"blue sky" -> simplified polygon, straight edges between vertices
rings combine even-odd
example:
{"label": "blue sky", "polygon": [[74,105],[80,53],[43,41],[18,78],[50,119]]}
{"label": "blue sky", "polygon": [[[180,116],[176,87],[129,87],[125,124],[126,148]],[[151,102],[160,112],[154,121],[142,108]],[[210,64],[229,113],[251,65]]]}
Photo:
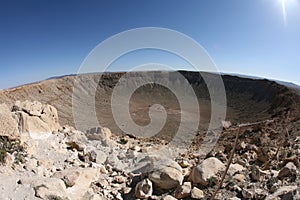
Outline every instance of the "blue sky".
{"label": "blue sky", "polygon": [[[183,33],[193,38],[205,48],[222,72],[246,74],[288,81],[300,84],[300,0],[286,0],[286,21],[284,21],[281,0],[253,0],[249,1],[235,0],[205,0],[183,1],[170,0],[166,1],[124,0],[120,1],[72,0],[0,0],[0,65],[1,69],[0,88],[6,88],[44,79],[54,76],[76,73],[84,59],[92,49],[102,41],[115,34],[129,29],[143,27],[162,27],[172,29]],[[175,60],[172,56],[155,52],[147,51],[137,53],[129,58],[135,63],[152,62]],[[116,70],[126,70],[128,66],[120,58]]]}

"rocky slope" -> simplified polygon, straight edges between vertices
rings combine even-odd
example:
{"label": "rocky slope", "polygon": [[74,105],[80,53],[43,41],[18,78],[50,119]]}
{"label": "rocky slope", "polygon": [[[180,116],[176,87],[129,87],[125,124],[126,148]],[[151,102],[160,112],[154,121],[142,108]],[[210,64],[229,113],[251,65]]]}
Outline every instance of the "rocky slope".
{"label": "rocky slope", "polygon": [[[112,135],[109,129],[101,127],[97,134],[90,133],[86,134],[68,126],[60,126],[57,122],[56,108],[36,102],[17,102],[10,110],[5,104],[1,104],[1,119],[3,123],[1,131],[1,156],[0,177],[1,199],[136,199],[209,199],[215,191],[229,160],[236,133],[238,131],[238,141],[235,152],[224,181],[214,199],[299,199],[300,191],[299,157],[300,153],[300,136],[289,135],[294,118],[288,123],[279,118],[252,124],[245,124],[238,127],[231,126],[225,129],[217,145],[203,160],[199,160],[199,144],[203,138],[201,134],[195,138],[192,145],[186,150],[173,159],[156,154],[156,149],[166,146],[166,142],[155,143],[125,136]],[[177,151],[176,147],[168,147],[170,151]]]}

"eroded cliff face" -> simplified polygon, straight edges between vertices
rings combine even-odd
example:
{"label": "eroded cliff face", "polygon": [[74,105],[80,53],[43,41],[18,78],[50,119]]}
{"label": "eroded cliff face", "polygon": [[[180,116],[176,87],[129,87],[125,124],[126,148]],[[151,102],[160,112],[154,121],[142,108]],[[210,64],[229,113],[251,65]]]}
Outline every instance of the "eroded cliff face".
{"label": "eroded cliff face", "polygon": [[[113,119],[111,108],[111,95],[115,86],[124,73],[104,73],[99,81],[99,74],[88,74],[77,77],[73,75],[26,85],[11,89],[5,90],[0,92],[0,102],[5,103],[11,106],[17,100],[24,101],[26,100],[37,101],[55,106],[57,108],[60,124],[74,126],[72,107],[72,98],[76,99],[78,103],[94,106],[82,99],[73,96],[74,81],[79,79],[83,83],[88,83],[83,85],[83,91],[89,87],[96,85],[95,102],[96,114],[101,125],[111,127],[112,131],[118,134],[122,132],[116,125]],[[233,123],[239,123],[252,122],[271,118],[275,116],[279,116],[283,113],[290,111],[294,113],[298,110],[299,104],[299,97],[291,90],[272,81],[242,78],[228,75],[222,76],[226,90],[227,106],[227,119]],[[174,94],[166,88],[162,86],[148,84],[137,89],[130,101],[130,110],[133,120],[140,125],[145,125],[149,123],[149,118],[148,114],[150,105],[157,104],[163,105],[166,109],[168,116],[167,122],[161,133],[171,132],[177,128],[180,121],[180,108],[179,103]],[[180,73],[187,79],[194,90],[198,98],[201,117],[200,124],[200,130],[206,128],[211,116],[211,111],[210,96],[204,80],[204,76],[213,83],[216,78],[216,74],[204,73],[199,74],[195,72],[181,71]],[[155,72],[157,77],[166,78],[172,84],[180,84],[174,77],[172,72]],[[136,77],[150,72],[133,72],[129,75]],[[83,123],[86,116],[82,116]]]}

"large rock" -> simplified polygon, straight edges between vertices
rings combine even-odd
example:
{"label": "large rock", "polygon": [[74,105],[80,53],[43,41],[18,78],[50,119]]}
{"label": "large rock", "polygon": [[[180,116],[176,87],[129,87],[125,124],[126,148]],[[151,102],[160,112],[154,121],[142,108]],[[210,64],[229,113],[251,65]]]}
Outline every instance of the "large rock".
{"label": "large rock", "polygon": [[67,191],[68,196],[73,200],[79,200],[83,198],[83,197],[88,191],[92,182],[94,182],[98,180],[100,173],[99,169],[93,168],[70,168],[63,171],[57,172],[54,175],[54,177],[59,178],[63,180],[66,186],[68,186]]}
{"label": "large rock", "polygon": [[52,131],[52,130],[49,125],[36,116],[31,116],[24,112],[18,112],[17,115],[18,115],[20,128],[21,133],[30,133],[34,134],[51,133]]}
{"label": "large rock", "polygon": [[32,102],[28,101],[23,102],[17,101],[13,107],[12,111],[16,114],[18,120],[20,131],[20,132],[25,133],[23,132],[32,133],[50,133],[59,129],[58,116],[56,108],[50,105],[44,105],[41,103],[36,101]]}
{"label": "large rock", "polygon": [[6,136],[10,139],[15,139],[17,138],[19,134],[17,121],[14,119],[10,110],[6,105],[7,104],[0,104],[0,136]]}
{"label": "large rock", "polygon": [[47,104],[48,105],[45,105],[43,109],[41,114],[40,119],[50,126],[50,127],[52,131],[56,131],[58,130],[60,126],[58,120],[58,114],[56,108],[52,106]]}
{"label": "large rock", "polygon": [[67,199],[66,187],[64,183],[61,179],[53,178],[40,178],[33,181],[32,186],[34,188],[36,197],[38,197],[44,199]]}
{"label": "large rock", "polygon": [[25,112],[30,115],[32,116],[36,116],[40,117],[43,110],[44,105],[43,107],[42,103],[35,101],[32,102],[27,100],[23,102],[17,101],[16,101],[14,106],[13,107],[13,111],[21,111]]}
{"label": "large rock", "polygon": [[214,157],[210,157],[202,162],[201,164],[194,167],[190,176],[190,178],[192,181],[192,182],[197,184],[198,183],[205,186],[208,185],[208,182],[211,177],[215,178],[218,172],[226,168],[225,167],[225,166],[221,161]]}
{"label": "large rock", "polygon": [[182,169],[178,163],[174,161],[166,159],[165,160],[161,160],[157,162],[160,163],[155,165],[154,164],[153,171],[149,173],[149,178],[154,184],[154,186],[160,189],[167,190],[175,188],[182,184],[183,178],[184,178],[182,174]]}

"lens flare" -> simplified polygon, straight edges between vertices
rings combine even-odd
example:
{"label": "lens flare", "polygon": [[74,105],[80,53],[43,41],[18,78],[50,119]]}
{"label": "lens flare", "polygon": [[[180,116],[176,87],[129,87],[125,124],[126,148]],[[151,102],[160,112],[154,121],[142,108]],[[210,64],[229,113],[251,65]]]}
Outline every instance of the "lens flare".
{"label": "lens flare", "polygon": [[292,8],[296,9],[295,8],[299,9],[299,0],[278,0],[281,5],[281,7],[283,19],[285,26],[287,26],[288,22],[288,10],[292,9]]}
{"label": "lens flare", "polygon": [[287,20],[286,5],[288,0],[281,0],[282,13],[283,15],[284,24],[287,25]]}

